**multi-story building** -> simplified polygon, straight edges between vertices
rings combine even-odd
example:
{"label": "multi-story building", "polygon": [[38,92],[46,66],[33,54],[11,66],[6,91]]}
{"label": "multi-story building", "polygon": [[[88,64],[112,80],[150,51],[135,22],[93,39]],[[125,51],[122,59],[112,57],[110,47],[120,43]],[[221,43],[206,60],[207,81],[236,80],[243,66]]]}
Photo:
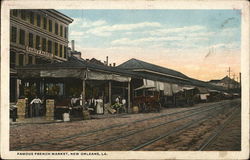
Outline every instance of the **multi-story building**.
{"label": "multi-story building", "polygon": [[10,17],[10,101],[13,102],[17,100],[19,90],[18,92],[19,81],[15,75],[16,72],[15,67],[20,66],[24,66],[30,64],[43,64],[56,62],[67,61],[68,35],[68,25],[73,22],[73,19],[55,10],[20,10],[11,10]]}

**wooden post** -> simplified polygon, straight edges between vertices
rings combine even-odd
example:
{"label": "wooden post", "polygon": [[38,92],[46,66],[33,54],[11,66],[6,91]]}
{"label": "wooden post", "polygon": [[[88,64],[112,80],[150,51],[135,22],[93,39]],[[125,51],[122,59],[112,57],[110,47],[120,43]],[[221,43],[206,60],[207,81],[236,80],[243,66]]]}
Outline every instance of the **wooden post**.
{"label": "wooden post", "polygon": [[131,99],[130,94],[131,96],[130,92],[130,80],[128,83],[128,111],[126,112],[131,113],[131,100],[130,97]]}
{"label": "wooden post", "polygon": [[54,120],[54,113],[55,107],[54,100],[52,99],[47,99],[46,102],[46,120]]}
{"label": "wooden post", "polygon": [[26,99],[18,99],[17,104],[17,113],[18,119],[16,120],[21,121],[25,119],[26,102]]}
{"label": "wooden post", "polygon": [[85,103],[85,96],[86,98],[85,93],[85,85],[86,87],[85,83],[85,79],[83,79],[82,84],[82,106],[84,109]]}
{"label": "wooden post", "polygon": [[112,101],[112,97],[111,94],[112,96],[111,89],[111,81],[109,81],[109,100],[110,106],[112,104],[111,99]]}

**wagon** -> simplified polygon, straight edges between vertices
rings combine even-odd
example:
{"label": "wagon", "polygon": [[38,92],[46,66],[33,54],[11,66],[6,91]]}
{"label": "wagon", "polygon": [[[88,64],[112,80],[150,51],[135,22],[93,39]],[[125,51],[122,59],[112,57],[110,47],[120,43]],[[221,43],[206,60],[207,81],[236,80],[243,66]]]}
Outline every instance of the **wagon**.
{"label": "wagon", "polygon": [[134,104],[135,105],[139,107],[139,111],[142,112],[160,112],[161,108],[160,100],[159,96],[159,92],[155,90],[155,87],[149,86],[142,86],[140,87],[135,89]]}

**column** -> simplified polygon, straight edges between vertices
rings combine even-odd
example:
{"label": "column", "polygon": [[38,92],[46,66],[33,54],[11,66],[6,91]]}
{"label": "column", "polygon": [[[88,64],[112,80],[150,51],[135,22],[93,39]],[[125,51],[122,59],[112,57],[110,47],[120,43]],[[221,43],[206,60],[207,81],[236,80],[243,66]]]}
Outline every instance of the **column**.
{"label": "column", "polygon": [[26,105],[26,99],[18,99],[17,104],[17,111],[18,121],[21,121],[25,119],[25,115]]}
{"label": "column", "polygon": [[16,99],[14,100],[17,100],[19,98],[20,94],[20,88],[21,80],[20,79],[16,79]]}
{"label": "column", "polygon": [[86,99],[85,90],[86,86],[85,79],[83,79],[82,82],[82,107],[86,106],[85,105],[85,97]]}
{"label": "column", "polygon": [[54,100],[52,99],[47,99],[46,102],[46,120],[54,120]]}
{"label": "column", "polygon": [[128,111],[126,112],[131,113],[131,99],[130,94],[131,96],[130,91],[130,80],[128,83]]}
{"label": "column", "polygon": [[111,101],[112,97],[111,99],[112,92],[111,94],[111,89],[112,85],[111,87],[111,81],[109,81],[109,100],[110,106],[112,103]]}

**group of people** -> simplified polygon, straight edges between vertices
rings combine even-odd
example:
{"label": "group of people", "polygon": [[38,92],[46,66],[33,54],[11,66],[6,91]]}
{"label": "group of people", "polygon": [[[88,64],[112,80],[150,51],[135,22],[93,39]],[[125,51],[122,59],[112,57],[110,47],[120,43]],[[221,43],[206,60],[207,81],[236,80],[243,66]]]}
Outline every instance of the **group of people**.
{"label": "group of people", "polygon": [[[85,109],[87,109],[92,114],[103,114],[104,112],[104,105],[103,98],[104,97],[100,96],[97,98],[93,98],[95,97],[90,98],[85,101]],[[124,112],[125,113],[127,112],[126,103],[126,99],[119,96],[115,99],[115,103],[110,107],[113,109],[118,113]],[[81,100],[82,100],[81,96],[78,98],[77,99],[74,95],[71,99],[71,106],[83,105]]]}
{"label": "group of people", "polygon": [[[104,113],[103,109],[104,111],[103,106],[103,100],[101,96],[98,98],[92,98],[94,97],[87,99],[87,101],[85,103],[85,109],[86,109],[92,113],[92,114],[96,113],[97,114],[102,114]],[[74,96],[71,99],[71,106],[73,107],[78,105],[82,106],[82,98],[81,96],[78,98]]]}
{"label": "group of people", "polygon": [[126,113],[127,112],[126,103],[126,99],[125,98],[121,98],[119,95],[115,100],[115,104],[111,106],[112,108],[116,110],[116,113],[121,113],[122,112]]}
{"label": "group of people", "polygon": [[91,113],[102,114],[104,113],[103,103],[103,99],[100,95],[100,97],[95,99],[96,98],[91,98],[86,101],[86,105],[88,109]]}

